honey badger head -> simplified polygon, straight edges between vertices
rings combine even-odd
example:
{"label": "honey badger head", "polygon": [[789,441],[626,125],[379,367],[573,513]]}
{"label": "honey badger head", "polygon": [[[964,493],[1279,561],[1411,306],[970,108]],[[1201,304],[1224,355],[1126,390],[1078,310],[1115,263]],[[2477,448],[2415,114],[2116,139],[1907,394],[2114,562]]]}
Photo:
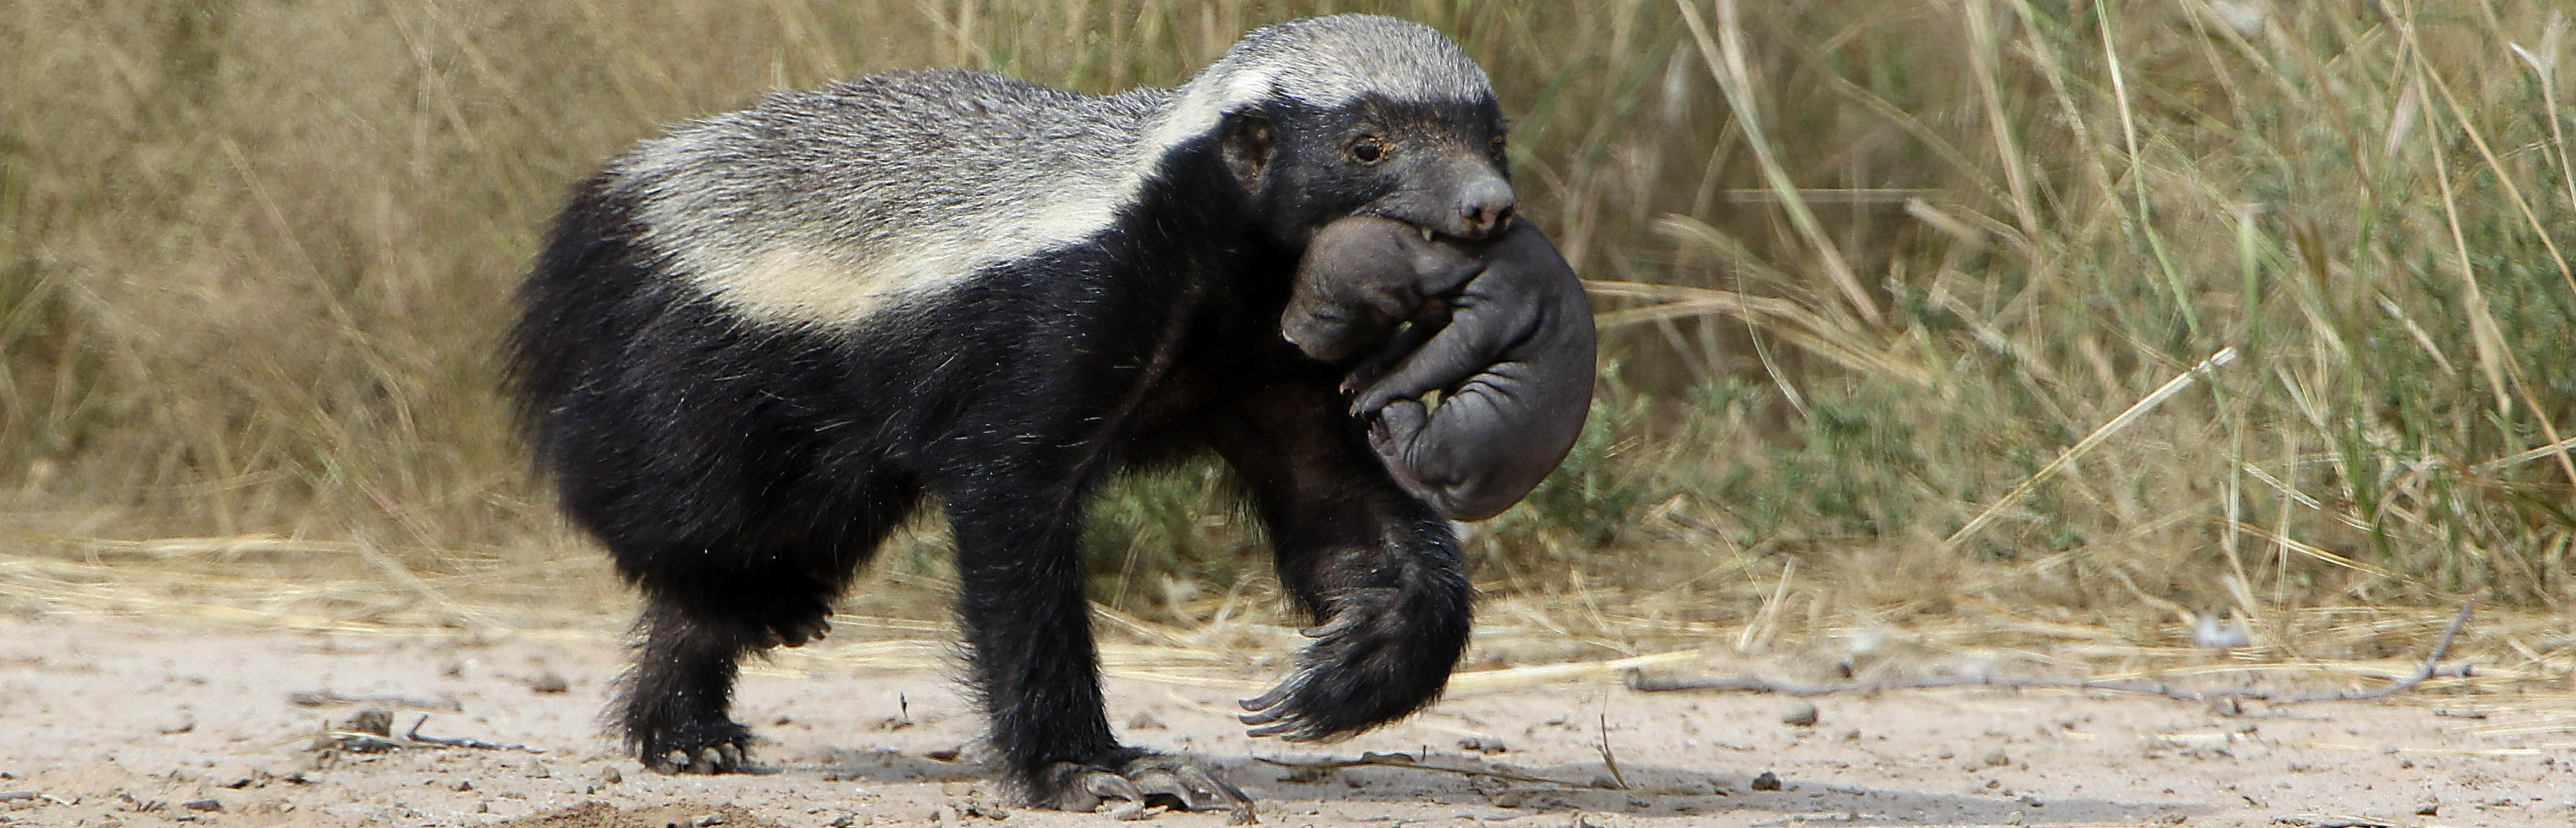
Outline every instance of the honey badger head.
{"label": "honey badger head", "polygon": [[1505,123],[1487,77],[1453,42],[1428,27],[1382,17],[1348,15],[1296,21],[1255,31],[1179,90],[1171,122],[1215,129],[1228,167],[1245,187],[1247,206],[1273,240],[1296,250],[1321,224],[1353,214],[1396,219],[1443,236],[1478,240],[1507,223],[1515,201],[1504,153]]}

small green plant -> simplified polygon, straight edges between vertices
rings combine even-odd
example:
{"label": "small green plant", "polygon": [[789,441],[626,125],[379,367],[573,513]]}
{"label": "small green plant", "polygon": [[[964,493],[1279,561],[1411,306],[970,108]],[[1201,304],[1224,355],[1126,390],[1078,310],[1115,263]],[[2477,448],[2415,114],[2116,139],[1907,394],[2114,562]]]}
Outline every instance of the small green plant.
{"label": "small green plant", "polygon": [[1168,576],[1223,586],[1248,573],[1266,570],[1267,556],[1259,552],[1262,535],[1255,520],[1239,505],[1223,470],[1212,463],[1137,471],[1117,476],[1094,499],[1088,513],[1081,545],[1094,573],[1090,588],[1095,599],[1122,610],[1144,611],[1163,595],[1159,580]]}

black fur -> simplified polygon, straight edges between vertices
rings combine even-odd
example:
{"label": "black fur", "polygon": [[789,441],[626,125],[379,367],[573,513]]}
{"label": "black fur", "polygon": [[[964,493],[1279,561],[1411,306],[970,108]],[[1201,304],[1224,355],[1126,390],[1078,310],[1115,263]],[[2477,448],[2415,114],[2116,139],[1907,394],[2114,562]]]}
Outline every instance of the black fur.
{"label": "black fur", "polygon": [[[1292,267],[1312,228],[1353,211],[1398,214],[1430,227],[1441,215],[1413,215],[1415,201],[1453,210],[1397,176],[1330,168],[1345,137],[1329,128],[1336,115],[1284,104],[1254,115],[1270,124],[1268,147],[1250,157],[1219,139],[1262,125],[1247,121],[1174,150],[1142,193],[1090,242],[986,269],[939,301],[889,310],[888,335],[803,328],[742,318],[665,271],[669,263],[645,244],[639,209],[601,176],[575,194],[519,295],[525,312],[511,335],[511,383],[541,466],[559,482],[562,508],[609,549],[620,573],[645,593],[640,649],[613,717],[645,761],[743,746],[750,734],[726,712],[741,656],[820,637],[831,604],[891,528],[933,494],[945,504],[959,548],[960,621],[1004,776],[1038,802],[1053,801],[1070,768],[1116,768],[1140,753],[1119,743],[1104,718],[1076,539],[1093,488],[1118,467],[1213,452],[1234,468],[1269,532],[1282,579],[1298,605],[1324,623],[1295,673],[1250,717],[1273,734],[1312,740],[1353,733],[1417,710],[1436,698],[1468,637],[1471,591],[1448,524],[1390,480],[1336,389],[1340,371],[1297,354],[1278,334]],[[1458,115],[1380,104],[1406,124],[1435,124]],[[1466,129],[1499,131],[1490,101]]]}

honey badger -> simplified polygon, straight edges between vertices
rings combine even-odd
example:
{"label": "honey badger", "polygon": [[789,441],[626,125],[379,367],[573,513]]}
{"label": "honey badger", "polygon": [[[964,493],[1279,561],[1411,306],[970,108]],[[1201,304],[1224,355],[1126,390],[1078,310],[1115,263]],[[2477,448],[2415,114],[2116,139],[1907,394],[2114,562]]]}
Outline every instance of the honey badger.
{"label": "honey badger", "polygon": [[752,734],[728,714],[739,659],[822,636],[831,604],[892,528],[933,495],[945,506],[957,548],[959,625],[1000,775],[1034,804],[1084,810],[1109,797],[1245,810],[1241,793],[1199,764],[1121,745],[1104,717],[1077,538],[1090,494],[1113,471],[1211,452],[1227,464],[1268,533],[1285,592],[1319,623],[1289,678],[1247,706],[1258,735],[1312,740],[1348,735],[1408,714],[1435,700],[1468,638],[1471,590],[1448,523],[1389,477],[1336,389],[1341,367],[1300,355],[1278,331],[1295,262],[1315,229],[1346,215],[1383,216],[1449,239],[1482,239],[1512,218],[1503,118],[1484,73],[1450,41],[1426,27],[1378,17],[1340,15],[1256,30],[1182,86],[1091,97],[977,72],[935,71],[868,76],[678,126],[625,152],[576,189],[524,283],[508,356],[521,422],[569,517],[600,541],[644,598],[636,657],[610,715],[642,762],[666,773],[740,770]]}

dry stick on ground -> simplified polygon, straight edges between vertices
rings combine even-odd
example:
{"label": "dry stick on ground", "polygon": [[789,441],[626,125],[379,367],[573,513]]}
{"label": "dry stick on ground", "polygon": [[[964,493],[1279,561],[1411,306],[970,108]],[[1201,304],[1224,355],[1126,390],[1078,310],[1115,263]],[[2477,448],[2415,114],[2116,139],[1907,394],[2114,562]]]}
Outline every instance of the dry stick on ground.
{"label": "dry stick on ground", "polygon": [[423,714],[403,736],[396,738],[389,734],[351,729],[325,730],[310,749],[316,750],[331,749],[363,753],[383,753],[416,748],[449,748],[518,751],[540,755],[546,751],[517,744],[500,744],[475,739],[426,736],[418,731],[429,715]]}
{"label": "dry stick on ground", "polygon": [[403,737],[407,742],[457,748],[493,750],[512,750],[530,753],[545,753],[542,749],[530,748],[524,745],[491,743],[469,738],[454,738],[423,736],[419,730],[429,716],[423,713]]}
{"label": "dry stick on ground", "polygon": [[1356,760],[1331,759],[1300,761],[1255,757],[1256,761],[1279,767],[1307,771],[1339,770],[1363,767],[1382,767],[1448,773],[1497,779],[1506,781],[1595,790],[1625,790],[1626,786],[1614,780],[1609,784],[1578,782],[1554,779],[1498,769],[1473,767],[1458,767],[1429,764],[1408,754],[1365,752]]}
{"label": "dry stick on ground", "polygon": [[1483,777],[1515,782],[1594,790],[1633,790],[1633,786],[1626,780],[1608,743],[1606,717],[1604,712],[1598,721],[1596,746],[1608,775],[1607,781],[1579,782],[1555,779],[1487,767],[1433,765],[1409,754],[1364,752],[1357,760],[1328,759],[1309,761],[1299,761],[1254,757],[1258,761],[1274,766],[1305,771],[1339,770],[1360,767],[1385,767]]}
{"label": "dry stick on ground", "polygon": [[1686,678],[1650,677],[1633,668],[1625,673],[1625,685],[1640,692],[1699,690],[1785,695],[1802,697],[1897,690],[1961,687],[2096,690],[2159,696],[2182,701],[2261,701],[2275,704],[2382,699],[2404,693],[2434,677],[2469,678],[2473,670],[2465,663],[2446,668],[2439,666],[2465,623],[2470,619],[2475,602],[2466,602],[2444,630],[2421,667],[2406,678],[2372,690],[2339,692],[2325,695],[2290,695],[2250,689],[2202,691],[2178,690],[2163,684],[2111,681],[2037,678],[1954,677],[1878,682],[1806,685],[1755,677]]}

